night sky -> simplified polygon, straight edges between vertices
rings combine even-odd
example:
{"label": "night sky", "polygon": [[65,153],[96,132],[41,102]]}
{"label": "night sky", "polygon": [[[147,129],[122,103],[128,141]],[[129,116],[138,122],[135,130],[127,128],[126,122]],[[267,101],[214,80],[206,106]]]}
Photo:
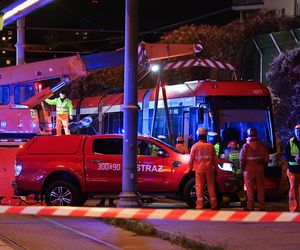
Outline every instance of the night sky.
{"label": "night sky", "polygon": [[[125,14],[125,4],[126,0],[54,0],[56,1],[26,16],[26,43],[35,44],[47,44],[45,37],[54,30],[61,41],[62,46],[55,50],[72,50],[71,45],[73,41],[70,37],[70,31],[58,31],[54,28],[67,29],[76,30],[81,29],[89,31],[86,41],[80,44],[81,48],[86,48],[93,52],[98,51],[113,50],[124,46]],[[184,24],[201,24],[224,25],[238,17],[238,14],[230,10],[232,0],[208,0],[210,1],[196,0],[175,1],[173,0],[139,0],[139,27],[140,35],[139,40],[149,42],[157,42],[162,34],[168,31],[175,29]],[[200,18],[206,15],[217,11],[221,11],[222,13],[210,17]],[[89,41],[97,41],[92,43]],[[16,26],[13,23],[12,27]]]}
{"label": "night sky", "polygon": [[[27,17],[27,24],[36,27],[53,27],[76,28],[105,29],[114,30],[124,30],[125,0],[93,0],[82,0],[56,0],[55,2],[39,10]],[[187,0],[183,1],[165,0],[140,0],[139,15],[140,19],[139,23],[140,31],[146,31],[183,21],[229,7],[232,1],[224,0],[212,0],[208,1],[198,0]],[[196,23],[224,24],[231,20],[233,15],[231,11],[226,13],[214,16],[214,17],[200,20]]]}

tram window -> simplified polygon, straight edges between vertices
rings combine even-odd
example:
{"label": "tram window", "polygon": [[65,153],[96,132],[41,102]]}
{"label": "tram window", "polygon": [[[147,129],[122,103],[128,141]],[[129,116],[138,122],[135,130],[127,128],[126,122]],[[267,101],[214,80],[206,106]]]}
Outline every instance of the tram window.
{"label": "tram window", "polygon": [[0,105],[4,105],[9,104],[9,95],[10,97],[9,91],[9,87],[7,86],[1,86],[0,89]]}
{"label": "tram window", "polygon": [[113,113],[107,113],[104,115],[103,122],[104,122],[103,125],[104,126],[103,133],[122,133],[123,127],[123,112],[115,112]]}
{"label": "tram window", "polygon": [[118,138],[112,138],[110,139],[95,139],[93,143],[93,152],[101,154],[110,154],[121,155],[123,152],[122,146],[123,147],[122,139]]}

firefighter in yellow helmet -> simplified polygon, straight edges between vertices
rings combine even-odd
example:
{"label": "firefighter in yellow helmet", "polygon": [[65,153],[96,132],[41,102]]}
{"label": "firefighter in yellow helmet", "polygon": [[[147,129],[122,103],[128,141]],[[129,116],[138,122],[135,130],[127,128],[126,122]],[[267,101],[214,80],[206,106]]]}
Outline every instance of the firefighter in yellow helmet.
{"label": "firefighter in yellow helmet", "polygon": [[70,130],[68,129],[69,119],[73,121],[73,108],[71,100],[66,97],[66,95],[65,91],[60,91],[59,96],[60,97],[50,100],[52,99],[47,99],[44,101],[50,105],[56,105],[56,135],[60,136],[61,135],[62,125],[64,128],[65,135],[70,135]]}
{"label": "firefighter in yellow helmet", "polygon": [[184,145],[184,138],[180,136],[179,137],[178,136],[176,140],[177,144],[175,146],[177,150],[185,154],[188,154],[189,152],[189,151]]}
{"label": "firefighter in yellow helmet", "polygon": [[190,157],[189,166],[189,172],[192,172],[192,168],[195,170],[196,186],[196,192],[197,198],[196,205],[196,209],[202,209],[204,206],[204,193],[205,181],[207,185],[210,198],[211,209],[218,209],[218,205],[216,193],[215,180],[215,173],[217,169],[216,153],[214,147],[211,143],[207,142],[207,131],[203,128],[198,128],[197,133],[199,140],[197,143],[192,146]]}
{"label": "firefighter in yellow helmet", "polygon": [[285,147],[284,154],[286,161],[288,161],[288,166],[287,175],[289,179],[290,186],[289,193],[289,209],[292,213],[293,212],[300,208],[300,153],[300,123],[295,126],[294,131],[295,136],[291,138],[288,142]]}

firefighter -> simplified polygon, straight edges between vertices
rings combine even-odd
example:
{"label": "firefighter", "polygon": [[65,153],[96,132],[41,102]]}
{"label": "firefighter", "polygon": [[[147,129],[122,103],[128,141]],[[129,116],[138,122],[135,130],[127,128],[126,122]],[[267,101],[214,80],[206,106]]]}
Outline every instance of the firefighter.
{"label": "firefighter", "polygon": [[254,202],[255,198],[254,195],[255,183],[257,190],[258,194],[259,208],[261,211],[265,211],[265,195],[263,179],[264,177],[264,170],[269,161],[269,157],[266,146],[262,142],[258,140],[257,134],[257,130],[254,128],[249,128],[247,131],[248,136],[247,141],[243,146],[240,153],[240,164],[242,171],[243,169],[244,180],[247,190],[247,210],[254,210]]}
{"label": "firefighter", "polygon": [[189,152],[189,150],[185,147],[183,143],[184,143],[184,138],[180,136],[178,138],[177,136],[176,142],[177,140],[177,144],[175,146],[177,150],[185,154],[188,154]]}
{"label": "firefighter", "polygon": [[234,140],[233,140],[229,142],[225,150],[224,149],[225,154],[225,158],[233,162],[234,166],[234,170],[235,172],[239,170],[240,168],[239,159],[240,151],[238,145],[238,143]]}
{"label": "firefighter", "polygon": [[220,152],[220,141],[219,143],[218,133],[214,132],[208,132],[208,142],[212,143],[214,146],[216,153],[216,154],[219,158]]}
{"label": "firefighter", "polygon": [[295,137],[291,138],[286,145],[284,151],[284,155],[285,159],[288,163],[288,166],[287,175],[289,179],[290,186],[289,193],[289,209],[292,213],[293,212],[300,208],[299,206],[300,194],[300,123],[296,125],[294,129]]}
{"label": "firefighter", "polygon": [[72,103],[70,99],[66,98],[66,92],[64,91],[60,91],[59,96],[59,98],[56,98],[52,100],[51,99],[47,99],[44,101],[50,105],[56,105],[56,135],[60,136],[61,135],[62,125],[64,128],[65,135],[70,135],[70,130],[68,129],[69,119],[73,121],[73,108]]}
{"label": "firefighter", "polygon": [[237,195],[241,204],[241,206],[246,206],[247,199],[246,196],[244,189],[244,185],[243,176],[240,166],[239,158],[240,154],[239,146],[237,142],[238,141],[233,140],[229,142],[225,150],[225,158],[229,160],[234,164],[233,171],[238,180],[239,185],[239,190],[237,193]]}
{"label": "firefighter", "polygon": [[205,180],[207,185],[210,199],[211,208],[214,210],[218,209],[218,205],[216,193],[215,180],[215,173],[217,169],[216,153],[214,147],[211,143],[207,142],[207,133],[206,129],[202,128],[198,128],[197,133],[199,140],[197,143],[192,146],[190,157],[189,166],[189,172],[191,174],[193,167],[195,171],[196,183],[196,192],[197,198],[196,205],[196,209],[203,209],[204,205],[204,200],[203,193],[204,195]]}

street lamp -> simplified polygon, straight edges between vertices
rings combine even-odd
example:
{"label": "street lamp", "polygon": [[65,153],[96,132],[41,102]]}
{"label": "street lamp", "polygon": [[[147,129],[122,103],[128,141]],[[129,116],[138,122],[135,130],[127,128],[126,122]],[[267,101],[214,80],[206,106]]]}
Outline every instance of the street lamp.
{"label": "street lamp", "polygon": [[33,11],[45,5],[54,1],[55,0],[19,0],[5,8],[0,11],[0,31],[5,26],[27,15]]}
{"label": "street lamp", "polygon": [[157,64],[152,64],[150,68],[152,72],[158,72],[160,70],[160,66]]}

